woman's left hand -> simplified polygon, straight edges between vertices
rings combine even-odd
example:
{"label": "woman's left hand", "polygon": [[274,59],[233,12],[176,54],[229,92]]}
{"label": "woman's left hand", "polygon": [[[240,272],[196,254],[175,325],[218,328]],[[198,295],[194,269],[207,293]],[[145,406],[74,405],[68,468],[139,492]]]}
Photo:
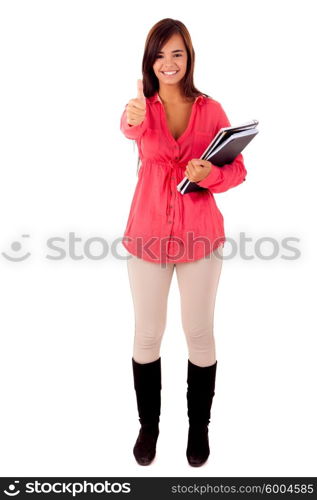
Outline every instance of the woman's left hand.
{"label": "woman's left hand", "polygon": [[210,172],[212,167],[212,163],[206,160],[198,159],[191,159],[186,167],[185,174],[188,179],[192,182],[198,182],[202,180],[209,175]]}

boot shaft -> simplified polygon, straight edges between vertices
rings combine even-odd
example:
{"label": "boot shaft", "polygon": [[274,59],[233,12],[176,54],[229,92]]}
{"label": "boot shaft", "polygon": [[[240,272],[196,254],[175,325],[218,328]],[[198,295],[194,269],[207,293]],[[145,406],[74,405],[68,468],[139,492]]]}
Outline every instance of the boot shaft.
{"label": "boot shaft", "polygon": [[188,359],[187,386],[187,406],[188,410],[187,412],[190,424],[204,424],[208,425],[210,421],[210,413],[213,397],[215,393],[215,385],[216,377],[217,361],[212,365],[205,367],[201,367],[194,364]]}
{"label": "boot shaft", "polygon": [[134,387],[135,389],[140,423],[145,426],[158,424],[160,419],[161,401],[161,358],[149,363],[142,364],[135,361],[132,356],[132,363],[134,383]]}

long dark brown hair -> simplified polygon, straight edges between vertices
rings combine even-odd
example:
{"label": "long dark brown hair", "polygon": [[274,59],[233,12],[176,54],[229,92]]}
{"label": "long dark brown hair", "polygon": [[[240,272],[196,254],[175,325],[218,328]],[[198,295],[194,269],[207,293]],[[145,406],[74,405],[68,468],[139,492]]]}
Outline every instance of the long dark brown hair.
{"label": "long dark brown hair", "polygon": [[142,65],[143,84],[144,94],[147,97],[152,97],[159,89],[159,82],[153,70],[153,66],[157,58],[158,53],[166,42],[175,34],[181,34],[186,48],[187,56],[187,67],[186,72],[180,83],[181,89],[184,96],[190,98],[202,95],[209,97],[198,90],[194,84],[193,78],[195,59],[195,53],[189,32],[185,25],[180,21],[169,18],[164,18],[154,25],[149,32],[146,39]]}
{"label": "long dark brown hair", "polygon": [[[206,97],[210,97],[209,95],[201,92],[194,86],[194,75],[195,53],[189,31],[181,21],[170,18],[164,18],[156,23],[149,32],[146,39],[142,63],[143,87],[144,96],[148,98],[153,96],[159,89],[159,82],[154,72],[153,67],[158,53],[166,42],[175,34],[181,34],[186,48],[187,56],[187,67],[186,72],[180,83],[183,94],[186,98],[195,98],[201,95]],[[140,158],[138,155],[137,174],[138,174],[140,163]]]}

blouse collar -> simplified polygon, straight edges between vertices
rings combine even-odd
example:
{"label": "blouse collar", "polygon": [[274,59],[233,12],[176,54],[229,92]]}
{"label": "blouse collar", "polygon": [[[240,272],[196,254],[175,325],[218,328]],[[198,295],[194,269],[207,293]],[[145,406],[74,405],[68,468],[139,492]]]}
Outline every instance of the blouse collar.
{"label": "blouse collar", "polygon": [[[161,99],[157,91],[150,99],[155,103],[156,102],[161,102],[163,104]],[[195,104],[196,102],[201,105],[204,101],[204,96],[202,95],[200,95],[196,97],[194,103]]]}

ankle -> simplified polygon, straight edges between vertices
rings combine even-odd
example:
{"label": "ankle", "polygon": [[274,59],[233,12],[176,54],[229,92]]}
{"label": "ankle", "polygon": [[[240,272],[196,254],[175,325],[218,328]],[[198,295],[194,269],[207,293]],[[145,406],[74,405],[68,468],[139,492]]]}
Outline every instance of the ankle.
{"label": "ankle", "polygon": [[154,433],[158,433],[159,431],[159,423],[155,422],[153,423],[141,423],[141,429],[145,432]]}

